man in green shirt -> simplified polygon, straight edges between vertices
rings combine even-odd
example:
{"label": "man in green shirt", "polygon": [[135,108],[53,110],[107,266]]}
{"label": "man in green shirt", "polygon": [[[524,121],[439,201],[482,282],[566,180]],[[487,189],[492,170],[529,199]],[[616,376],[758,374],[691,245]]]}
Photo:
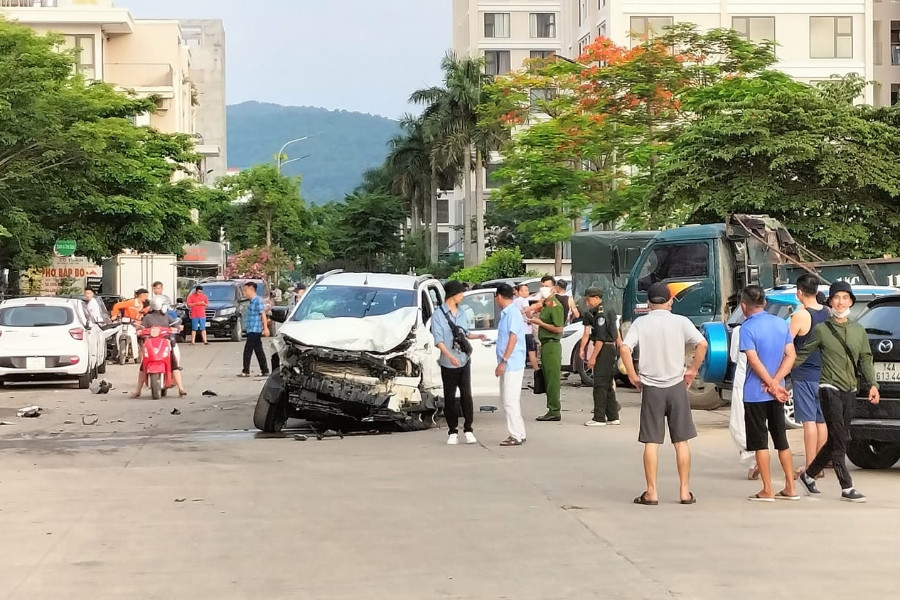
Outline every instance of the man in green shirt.
{"label": "man in green shirt", "polygon": [[540,342],[540,350],[542,369],[545,381],[547,398],[547,413],[537,418],[536,421],[561,421],[561,415],[560,394],[561,390],[561,368],[562,356],[561,339],[564,326],[564,311],[561,304],[551,292],[552,288],[545,287],[541,288],[542,304],[539,317],[530,320],[531,324],[538,326],[538,338]]}
{"label": "man in green shirt", "polygon": [[[813,329],[812,337],[797,354],[796,365],[802,364],[816,349],[820,350],[822,366],[819,391],[822,408],[828,431],[828,440],[807,469],[799,475],[799,479],[810,494],[818,494],[815,478],[824,468],[830,459],[833,463],[835,474],[842,488],[842,500],[853,502],[865,502],[867,498],[855,489],[845,461],[849,431],[857,396],[858,379],[857,364],[862,380],[870,385],[867,395],[870,403],[879,404],[880,396],[875,376],[871,349],[864,329],[858,324],[849,321],[850,309],[856,300],[851,284],[839,281],[831,285],[829,301],[832,315],[827,321]],[[787,371],[783,366],[775,378],[776,382],[787,374],[792,365],[787,365]],[[774,390],[781,401],[787,398],[786,390]]]}

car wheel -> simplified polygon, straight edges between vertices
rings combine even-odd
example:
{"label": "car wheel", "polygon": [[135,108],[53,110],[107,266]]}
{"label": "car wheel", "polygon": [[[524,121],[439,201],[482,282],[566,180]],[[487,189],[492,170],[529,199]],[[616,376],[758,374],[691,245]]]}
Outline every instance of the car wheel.
{"label": "car wheel", "polygon": [[150,373],[148,377],[151,393],[153,399],[160,399],[161,395],[162,387],[162,373]]}
{"label": "car wheel", "polygon": [[236,322],[235,326],[232,330],[231,335],[231,341],[240,342],[242,339],[243,332],[241,320],[239,318]]}
{"label": "car wheel", "polygon": [[724,404],[719,392],[715,385],[696,378],[691,386],[688,390],[688,394],[691,408],[695,410],[714,410],[720,407]]}
{"label": "car wheel", "polygon": [[254,426],[258,429],[266,433],[279,433],[283,428],[287,419],[285,407],[283,403],[272,404],[266,398],[262,391],[258,398],[254,413],[253,420]]}
{"label": "car wheel", "polygon": [[847,456],[853,464],[863,469],[877,469],[881,470],[890,468],[900,460],[900,445],[891,444],[873,441],[852,441],[848,443],[847,452]]}
{"label": "car wheel", "polygon": [[92,374],[90,370],[88,372],[78,377],[78,389],[89,389],[92,379]]}
{"label": "car wheel", "polygon": [[576,348],[573,352],[571,364],[573,372],[577,373],[583,386],[593,386],[593,370],[588,367],[585,361],[582,360],[580,356],[579,348]]}

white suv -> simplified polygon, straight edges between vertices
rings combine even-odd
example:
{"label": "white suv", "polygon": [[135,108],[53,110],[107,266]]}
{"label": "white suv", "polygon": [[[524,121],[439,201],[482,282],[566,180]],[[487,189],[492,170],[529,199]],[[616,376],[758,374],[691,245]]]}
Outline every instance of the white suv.
{"label": "white suv", "polygon": [[[254,421],[255,427],[268,432],[280,431],[288,417],[302,418],[337,429],[361,428],[362,424],[390,425],[400,429],[418,429],[430,426],[443,396],[438,363],[438,354],[430,328],[432,316],[444,301],[444,291],[440,282],[430,276],[330,272],[319,278],[289,315],[273,341],[272,372],[258,400]],[[497,383],[491,371],[491,381],[473,380],[473,393],[496,393]]]}
{"label": "white suv", "polygon": [[105,336],[99,326],[90,319],[85,303],[80,299],[48,297],[11,298],[0,303],[0,385],[7,382],[45,380],[77,380],[79,388],[86,389],[105,364],[106,354]]}

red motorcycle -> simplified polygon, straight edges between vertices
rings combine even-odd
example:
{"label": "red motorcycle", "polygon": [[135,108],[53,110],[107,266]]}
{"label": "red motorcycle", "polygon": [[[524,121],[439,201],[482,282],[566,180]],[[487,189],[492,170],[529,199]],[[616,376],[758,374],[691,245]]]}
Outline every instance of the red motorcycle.
{"label": "red motorcycle", "polygon": [[171,358],[172,350],[169,336],[173,333],[172,329],[165,327],[152,327],[141,330],[140,335],[143,340],[143,358],[141,368],[147,375],[147,382],[154,400],[166,395],[167,389],[173,386],[171,364]]}

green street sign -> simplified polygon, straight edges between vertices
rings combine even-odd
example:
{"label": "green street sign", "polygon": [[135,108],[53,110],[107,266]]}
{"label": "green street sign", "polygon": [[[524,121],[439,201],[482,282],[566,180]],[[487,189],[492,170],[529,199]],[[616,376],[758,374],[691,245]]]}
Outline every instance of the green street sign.
{"label": "green street sign", "polygon": [[57,240],[54,247],[54,251],[57,255],[67,257],[74,255],[76,248],[76,244],[75,240],[67,240],[63,239],[61,240]]}

